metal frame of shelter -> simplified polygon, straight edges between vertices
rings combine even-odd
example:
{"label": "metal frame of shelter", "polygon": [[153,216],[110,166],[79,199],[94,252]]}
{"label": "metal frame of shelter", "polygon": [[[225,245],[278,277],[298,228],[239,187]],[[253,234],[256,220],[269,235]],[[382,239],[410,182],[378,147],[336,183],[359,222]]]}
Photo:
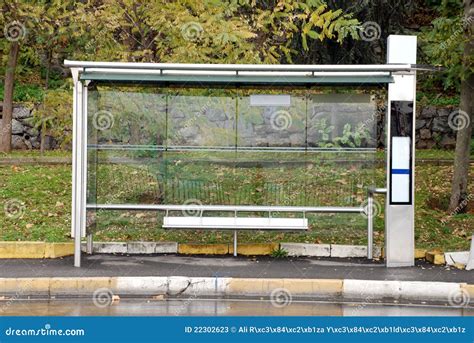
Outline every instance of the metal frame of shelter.
{"label": "metal frame of shelter", "polygon": [[[66,60],[64,65],[71,68],[74,84],[73,118],[72,215],[71,234],[75,242],[74,266],[81,267],[81,239],[86,236],[86,209],[176,211],[174,210],[273,212],[332,213],[357,213],[368,211],[368,257],[372,259],[373,203],[373,194],[378,193],[386,193],[385,224],[385,257],[387,267],[412,266],[414,261],[414,156],[416,80],[416,36],[391,35],[388,40],[387,64],[379,65],[269,65],[137,63],[71,61]],[[386,117],[386,188],[368,189],[368,207],[320,207],[195,205],[96,204],[89,206],[86,201],[87,169],[87,104],[89,82],[100,81],[163,84],[180,83],[206,85],[235,84],[256,86],[263,85],[309,85],[364,85],[377,84],[388,85],[388,93]],[[402,116],[409,125],[409,129],[399,130],[396,118]],[[92,247],[92,237],[88,237],[88,246]],[[245,229],[245,223],[239,223],[240,229]]]}

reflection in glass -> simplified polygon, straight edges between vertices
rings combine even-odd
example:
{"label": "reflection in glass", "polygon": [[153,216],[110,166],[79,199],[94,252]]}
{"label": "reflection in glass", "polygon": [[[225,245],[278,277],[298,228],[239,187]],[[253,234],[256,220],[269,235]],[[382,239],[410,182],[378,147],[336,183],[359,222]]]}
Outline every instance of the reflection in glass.
{"label": "reflection in glass", "polygon": [[[180,204],[318,206],[360,206],[365,200],[367,188],[374,184],[375,170],[376,127],[378,111],[376,92],[364,94],[353,89],[345,93],[335,93],[331,90],[293,89],[172,88],[132,85],[99,85],[89,87],[88,119],[88,204]],[[116,222],[130,223],[130,213],[99,213],[96,218],[90,210],[91,222],[105,228]],[[160,222],[155,214],[141,216],[155,226],[160,226]]]}

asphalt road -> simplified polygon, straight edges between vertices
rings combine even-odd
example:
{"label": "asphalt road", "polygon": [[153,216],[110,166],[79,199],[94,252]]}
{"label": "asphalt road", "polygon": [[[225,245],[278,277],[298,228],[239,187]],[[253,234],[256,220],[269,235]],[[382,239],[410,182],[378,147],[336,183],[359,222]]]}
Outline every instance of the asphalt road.
{"label": "asphalt road", "polygon": [[73,257],[57,259],[0,259],[0,277],[75,277],[108,276],[163,276],[220,277],[266,278],[294,278],[339,279],[388,280],[409,281],[430,281],[474,283],[474,272],[432,265],[419,261],[415,267],[401,268],[385,268],[382,263],[368,261],[364,259],[353,259],[293,258],[277,259],[266,257],[254,258],[236,257],[206,257],[167,255],[145,256],[103,255],[83,255],[82,268],[73,268]]}

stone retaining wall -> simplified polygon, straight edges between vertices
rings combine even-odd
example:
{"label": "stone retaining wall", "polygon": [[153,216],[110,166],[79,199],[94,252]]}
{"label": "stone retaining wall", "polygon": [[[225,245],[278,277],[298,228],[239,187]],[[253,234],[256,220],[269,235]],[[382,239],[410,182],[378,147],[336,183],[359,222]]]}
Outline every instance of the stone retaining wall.
{"label": "stone retaining wall", "polygon": [[[15,105],[13,110],[12,131],[12,149],[21,150],[39,149],[41,143],[40,130],[36,128],[33,116],[34,106],[28,107],[21,105]],[[52,150],[58,147],[57,140],[53,137],[49,136],[45,136],[45,150]],[[0,119],[1,117],[1,111],[3,107],[0,102]]]}
{"label": "stone retaining wall", "polygon": [[447,149],[454,149],[456,142],[456,133],[448,124],[449,114],[456,110],[454,107],[442,108],[437,108],[432,106],[428,106],[421,109],[417,115],[416,126],[416,147],[422,149],[429,149],[435,147]]}
{"label": "stone retaining wall", "polygon": [[[452,149],[455,147],[456,132],[448,125],[449,114],[457,109],[453,107],[447,107],[439,108],[432,106],[417,109],[416,130],[416,147],[420,149],[429,149],[433,148]],[[12,131],[12,149],[40,149],[40,131],[34,127],[33,114],[33,107],[27,107],[20,105],[16,105],[13,112]],[[384,108],[379,108],[378,124],[377,128],[378,146],[383,147],[385,143],[384,140]],[[49,150],[54,149],[59,147],[58,141],[60,137],[45,136],[45,149]],[[292,137],[290,136],[285,139],[291,141]]]}

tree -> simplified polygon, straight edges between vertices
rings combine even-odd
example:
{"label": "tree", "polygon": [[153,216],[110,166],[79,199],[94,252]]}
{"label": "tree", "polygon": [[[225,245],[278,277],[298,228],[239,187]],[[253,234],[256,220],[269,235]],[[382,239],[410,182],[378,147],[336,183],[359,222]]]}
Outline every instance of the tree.
{"label": "tree", "polygon": [[15,2],[8,4],[5,2],[2,8],[2,21],[5,26],[4,34],[7,41],[10,42],[7,62],[7,66],[5,71],[4,92],[3,108],[2,121],[0,127],[0,152],[11,152],[12,119],[13,109],[13,97],[15,74],[20,48],[20,41],[26,36],[26,27],[20,22],[21,13],[19,9],[19,4]]}
{"label": "tree", "polygon": [[1,21],[5,29],[3,31],[6,39],[2,42],[1,47],[9,50],[5,72],[3,113],[0,142],[0,151],[11,152],[12,117],[13,111],[13,100],[16,69],[22,53],[30,65],[40,64],[41,57],[39,53],[44,53],[46,68],[46,81],[45,88],[48,88],[49,73],[51,66],[51,57],[65,46],[64,42],[65,34],[64,30],[65,24],[65,19],[69,20],[68,11],[73,1],[42,1],[28,2],[15,0],[4,3],[1,13]]}
{"label": "tree", "polygon": [[358,39],[359,21],[353,17],[351,13],[346,13],[338,8],[330,9],[325,1],[319,0],[303,1],[293,0],[264,2],[250,1],[240,1],[235,13],[246,19],[255,35],[253,41],[261,59],[265,63],[316,63],[315,51],[318,44],[332,42],[339,46],[349,38]]}
{"label": "tree", "polygon": [[340,44],[349,37],[357,38],[358,20],[338,9],[330,9],[324,0],[275,0],[262,2],[253,0],[207,1],[184,0],[180,1],[110,0],[75,1],[71,0],[37,0],[28,2],[23,0],[11,0],[1,8],[0,23],[16,23],[22,33],[16,41],[0,40],[0,50],[10,52],[5,73],[5,104],[1,150],[10,151],[13,90],[15,76],[23,78],[29,74],[40,72],[46,89],[57,87],[57,83],[51,86],[51,71],[58,70],[61,74],[65,72],[60,66],[62,59],[115,60],[141,62],[213,63],[274,63],[291,62],[296,59],[301,63],[312,63],[316,42],[333,41]]}
{"label": "tree", "polygon": [[449,207],[450,213],[463,213],[467,207],[468,195],[469,159],[473,120],[472,113],[473,109],[474,65],[473,61],[474,47],[473,35],[474,13],[473,0],[464,0],[464,8],[460,7],[460,2],[443,1],[438,8],[438,16],[432,23],[432,28],[425,30],[421,36],[423,50],[430,64],[443,66],[445,70],[434,78],[441,81],[445,90],[453,90],[461,93],[459,110],[451,113],[448,119],[451,127],[457,132],[452,190]]}
{"label": "tree", "polygon": [[2,116],[1,133],[0,152],[11,152],[12,121],[13,107],[14,76],[18,58],[19,48],[19,43],[16,41],[11,43],[7,66],[5,75],[4,90],[3,112]]}
{"label": "tree", "polygon": [[[15,74],[22,51],[30,50],[34,52],[28,56],[33,58],[35,50],[35,37],[42,36],[38,34],[32,35],[27,33],[31,31],[36,31],[40,32],[44,28],[41,24],[43,16],[42,15],[43,4],[41,2],[29,3],[19,0],[14,0],[4,3],[1,9],[1,18],[4,28],[3,32],[6,39],[2,41],[1,47],[9,50],[5,71],[5,77],[3,101],[3,109],[2,124],[0,128],[0,152],[11,152],[11,143],[13,108],[13,99],[15,80]],[[58,4],[58,1],[53,2]]]}
{"label": "tree", "polygon": [[260,2],[254,0],[210,1],[199,1],[189,0],[166,2],[157,2],[122,0],[117,1],[103,0],[82,8],[82,14],[77,16],[85,19],[96,37],[86,53],[97,59],[101,58],[138,61],[191,63],[272,63],[291,62],[293,58],[311,52],[315,41],[332,40],[341,43],[348,37],[358,38],[358,20],[340,10],[330,10],[323,0],[302,1],[296,0]]}
{"label": "tree", "polygon": [[456,143],[454,167],[454,173],[452,183],[452,189],[449,210],[452,212],[464,212],[468,201],[469,201],[468,187],[470,148],[470,143],[472,139],[474,90],[474,66],[473,62],[474,50],[474,0],[464,0],[464,48],[462,65],[464,74],[461,81],[460,111],[456,114],[457,118],[452,118],[455,124],[458,124]]}

